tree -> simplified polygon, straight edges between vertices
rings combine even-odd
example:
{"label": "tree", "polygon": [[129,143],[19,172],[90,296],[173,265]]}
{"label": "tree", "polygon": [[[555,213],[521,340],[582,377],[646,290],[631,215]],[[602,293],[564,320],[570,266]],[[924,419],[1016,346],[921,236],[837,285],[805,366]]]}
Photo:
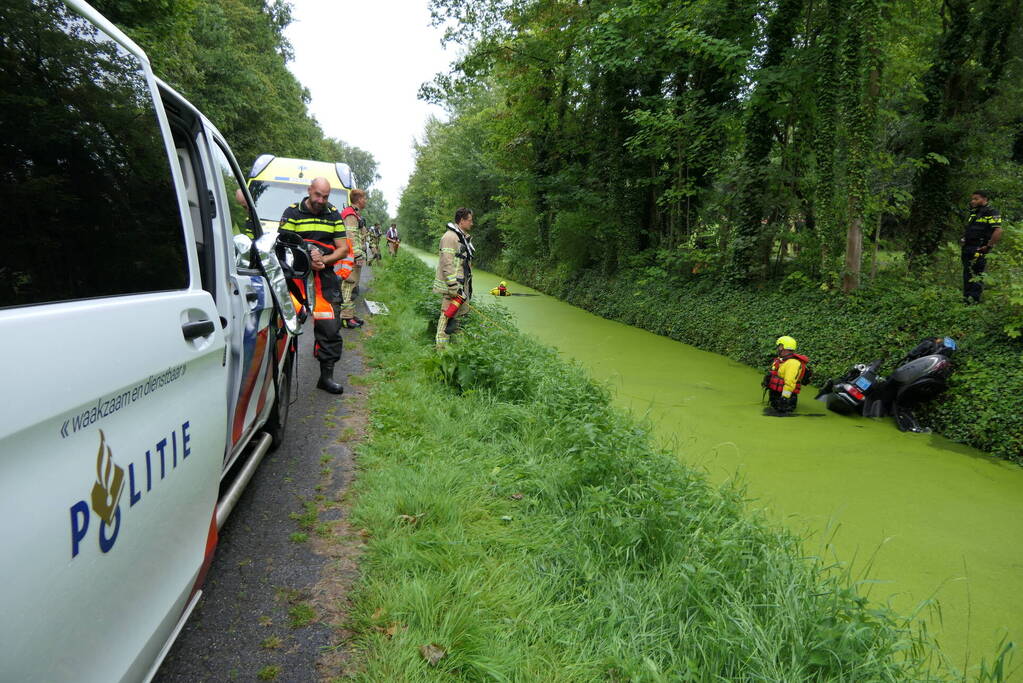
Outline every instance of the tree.
{"label": "tree", "polygon": [[[713,273],[755,283],[792,275],[797,283],[829,285],[840,277],[846,293],[859,287],[865,233],[873,232],[877,251],[882,222],[892,250],[925,253],[941,240],[955,196],[968,184],[998,188],[1022,208],[1023,119],[1017,112],[1023,89],[1019,12],[1022,0],[910,0],[892,4],[877,0],[692,0],[432,0],[434,15],[465,48],[450,70],[422,88],[421,95],[448,108],[449,122],[432,122],[417,148],[417,167],[401,200],[400,219],[423,223],[423,237],[447,220],[448,207],[464,203],[481,207],[498,248],[485,259],[510,264],[522,275],[555,273],[567,279],[580,270],[597,269],[609,276],[626,269],[632,278],[669,278],[675,285]],[[421,228],[403,224],[406,236]]]}
{"label": "tree", "polygon": [[871,155],[877,141],[876,122],[880,92],[881,60],[877,37],[880,26],[879,0],[854,0],[843,51],[849,134],[848,189],[849,201],[848,221],[843,278],[843,291],[849,293],[859,287],[862,258],[863,232],[868,201],[868,179],[872,165]]}
{"label": "tree", "polygon": [[334,138],[326,138],[318,157],[326,160],[347,163],[351,168],[356,177],[357,184],[360,188],[368,190],[380,177],[377,171],[377,163],[373,155],[369,152],[349,144],[342,140]]}
{"label": "tree", "polygon": [[126,0],[96,0],[95,6],[144,48],[152,61],[154,71],[204,112],[226,136],[244,168],[262,153],[301,158],[344,160],[354,168],[360,181],[370,185],[378,179],[375,160],[370,153],[338,140],[326,139],[318,123],[308,112],[309,93],[285,66],[293,51],[282,33],[291,20],[289,5],[283,0],[223,0],[212,4],[195,0],[148,0],[140,3]]}
{"label": "tree", "polygon": [[767,197],[769,157],[777,134],[777,101],[783,98],[786,80],[783,66],[797,36],[803,0],[780,0],[777,9],[768,20],[764,56],[758,72],[761,78],[750,99],[749,112],[745,128],[745,147],[743,152],[738,203],[739,214],[734,235],[732,266],[734,274],[742,280],[761,275],[766,271],[771,224],[766,221],[767,209],[764,202]]}
{"label": "tree", "polygon": [[389,226],[391,220],[388,210],[388,204],[381,190],[374,188],[368,191],[366,208],[362,213],[369,226],[379,224],[384,229]]}

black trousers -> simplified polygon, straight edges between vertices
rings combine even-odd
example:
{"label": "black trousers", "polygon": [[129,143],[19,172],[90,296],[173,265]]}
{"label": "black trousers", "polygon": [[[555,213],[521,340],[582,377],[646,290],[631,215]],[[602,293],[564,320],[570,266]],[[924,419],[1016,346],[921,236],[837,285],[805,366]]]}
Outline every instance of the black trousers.
{"label": "black trousers", "polygon": [[961,252],[961,258],[963,269],[963,296],[966,301],[980,302],[983,288],[981,276],[984,272],[986,267],[986,255],[976,253],[980,246],[963,246]]}
{"label": "black trousers", "polygon": [[769,405],[776,410],[780,412],[790,412],[795,410],[798,400],[798,394],[792,394],[787,401],[783,397],[782,392],[781,391],[769,391]]}

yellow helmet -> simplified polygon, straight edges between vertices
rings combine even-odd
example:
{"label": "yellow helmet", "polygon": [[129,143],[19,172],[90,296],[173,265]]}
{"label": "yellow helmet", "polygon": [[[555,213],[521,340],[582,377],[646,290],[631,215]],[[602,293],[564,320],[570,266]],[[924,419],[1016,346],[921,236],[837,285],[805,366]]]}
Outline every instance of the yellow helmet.
{"label": "yellow helmet", "polygon": [[501,281],[500,284],[500,286],[506,286],[506,282],[505,281]]}
{"label": "yellow helmet", "polygon": [[781,345],[784,349],[792,351],[796,350],[797,346],[796,340],[790,336],[780,336],[776,341],[776,345]]}

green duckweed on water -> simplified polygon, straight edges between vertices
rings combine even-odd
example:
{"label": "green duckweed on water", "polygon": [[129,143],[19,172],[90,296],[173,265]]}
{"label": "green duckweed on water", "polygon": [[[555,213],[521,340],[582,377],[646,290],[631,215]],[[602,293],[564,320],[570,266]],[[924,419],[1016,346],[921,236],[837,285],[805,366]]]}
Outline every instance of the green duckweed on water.
{"label": "green duckweed on water", "polygon": [[[366,680],[437,678],[521,680],[941,680],[948,677],[937,652],[915,626],[862,597],[864,586],[827,558],[804,557],[808,545],[750,512],[747,492],[728,484],[719,490],[667,452],[651,448],[648,430],[610,405],[608,395],[554,353],[504,329],[507,322],[497,310],[469,325],[461,344],[447,354],[435,355],[427,328],[433,298],[408,291],[429,281],[410,258],[383,267],[376,285],[394,314],[380,319],[368,347],[374,363],[372,437],[360,453],[358,500],[353,519],[371,534],[354,615],[366,656]],[[445,653],[432,669],[418,648],[434,645]],[[707,417],[734,442],[742,428],[723,424],[719,414]],[[681,408],[693,402],[656,396],[665,406]],[[686,392],[721,392],[696,381]],[[993,647],[977,646],[990,660]],[[619,359],[617,372],[630,367]]]}

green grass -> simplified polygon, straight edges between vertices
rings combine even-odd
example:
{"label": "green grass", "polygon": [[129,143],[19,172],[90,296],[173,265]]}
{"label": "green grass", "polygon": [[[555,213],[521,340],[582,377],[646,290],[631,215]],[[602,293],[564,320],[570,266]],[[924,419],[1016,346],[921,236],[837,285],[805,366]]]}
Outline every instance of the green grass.
{"label": "green grass", "polygon": [[[365,654],[362,680],[725,681],[877,681],[949,679],[940,654],[917,624],[869,602],[841,569],[805,554],[800,540],[748,512],[741,486],[715,488],[668,453],[653,450],[647,428],[613,410],[607,392],[549,350],[506,328],[470,321],[459,342],[438,357],[426,328],[437,302],[423,294],[431,275],[411,257],[401,257],[376,274],[375,294],[391,308],[365,346],[377,370],[371,378],[372,433],[361,447],[353,523],[370,531],[352,614],[357,649]],[[434,642],[448,655],[430,668],[418,648]],[[375,613],[404,626],[389,637],[375,627]]]}
{"label": "green grass", "polygon": [[281,667],[276,665],[267,665],[261,669],[257,674],[258,679],[268,681],[277,679],[281,672]]}
{"label": "green grass", "polygon": [[316,616],[315,612],[311,606],[307,603],[301,602],[290,607],[288,612],[289,618],[289,625],[293,628],[298,628],[306,626],[314,620]]}
{"label": "green grass", "polygon": [[299,513],[290,513],[289,517],[297,522],[302,530],[311,530],[317,521],[318,515],[318,508],[315,501],[307,500],[303,502],[303,512]]}

